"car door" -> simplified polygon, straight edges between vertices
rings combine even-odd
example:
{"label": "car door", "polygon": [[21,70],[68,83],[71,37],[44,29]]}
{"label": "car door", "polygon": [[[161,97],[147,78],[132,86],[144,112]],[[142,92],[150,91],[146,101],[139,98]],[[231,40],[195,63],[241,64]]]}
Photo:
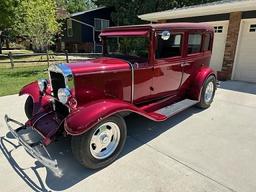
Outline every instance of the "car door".
{"label": "car door", "polygon": [[138,104],[146,102],[151,98],[151,92],[150,87],[152,87],[152,81],[153,73],[152,74],[153,68],[154,67],[147,62],[144,63],[139,63],[133,64],[134,70],[134,104]]}
{"label": "car door", "polygon": [[182,69],[181,65],[183,61],[183,49],[182,49],[184,42],[184,32],[175,32],[169,33],[169,37],[163,37],[163,33],[168,34],[168,31],[157,31],[156,34],[156,42],[155,59],[153,69],[153,83],[151,95],[155,97],[164,97],[173,95],[177,94],[179,88],[181,83],[182,77]]}
{"label": "car door", "polygon": [[190,81],[190,80],[195,72],[201,67],[209,63],[209,52],[207,55],[207,51],[204,55],[203,46],[203,33],[201,32],[188,32],[186,35],[185,46],[186,44],[185,48],[184,61],[182,65],[183,71],[182,86],[188,86]]}

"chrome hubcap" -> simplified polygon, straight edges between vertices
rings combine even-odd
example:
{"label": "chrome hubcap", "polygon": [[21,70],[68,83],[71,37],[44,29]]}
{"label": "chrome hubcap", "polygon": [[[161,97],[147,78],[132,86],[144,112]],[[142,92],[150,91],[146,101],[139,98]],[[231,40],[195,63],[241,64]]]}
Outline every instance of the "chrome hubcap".
{"label": "chrome hubcap", "polygon": [[204,98],[205,102],[208,103],[212,100],[213,95],[214,91],[214,86],[213,82],[209,82],[206,88]]}
{"label": "chrome hubcap", "polygon": [[108,157],[114,152],[117,147],[119,143],[120,137],[120,130],[117,124],[116,124],[112,122],[107,122],[98,127],[94,132],[90,142],[90,151],[93,157],[97,159],[104,159]]}

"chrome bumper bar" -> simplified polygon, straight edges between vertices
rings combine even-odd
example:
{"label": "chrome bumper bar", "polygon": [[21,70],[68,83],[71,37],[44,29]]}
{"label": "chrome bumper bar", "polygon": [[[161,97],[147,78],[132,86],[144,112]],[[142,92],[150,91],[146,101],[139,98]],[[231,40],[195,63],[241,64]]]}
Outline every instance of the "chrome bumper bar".
{"label": "chrome bumper bar", "polygon": [[[5,116],[5,121],[9,129],[12,134],[25,149],[28,153],[36,159],[43,165],[49,169],[57,176],[62,176],[62,172],[61,171],[58,167],[57,160],[55,159],[53,160],[47,150],[45,146],[40,140],[40,142],[32,143],[31,144],[26,142],[18,133],[20,131],[28,128],[30,128],[25,125],[15,120],[10,118],[6,115]],[[14,123],[16,124],[20,126],[20,127],[14,130],[9,123],[10,122]],[[37,148],[38,146],[41,147],[41,148],[46,155],[46,156],[41,153]]]}

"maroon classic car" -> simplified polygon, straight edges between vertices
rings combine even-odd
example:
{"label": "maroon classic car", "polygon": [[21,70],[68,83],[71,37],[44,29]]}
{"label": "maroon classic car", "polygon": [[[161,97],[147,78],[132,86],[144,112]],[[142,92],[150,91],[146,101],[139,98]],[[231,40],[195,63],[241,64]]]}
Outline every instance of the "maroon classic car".
{"label": "maroon classic car", "polygon": [[[214,33],[212,28],[205,24],[181,23],[174,23],[170,24],[159,24],[113,27],[105,29],[100,34],[103,46],[103,56],[100,58],[67,64],[61,64],[51,65],[48,70],[50,79],[40,79],[23,87],[19,94],[28,96],[25,105],[25,112],[29,120],[24,124],[11,119],[6,114],[5,119],[10,131],[14,135],[30,154],[44,165],[53,171],[58,171],[57,161],[50,158],[45,146],[53,142],[61,135],[71,136],[71,145],[72,151],[77,160],[87,168],[96,169],[105,167],[114,161],[123,149],[127,135],[126,124],[124,117],[133,113],[138,114],[154,121],[163,121],[187,108],[195,105],[201,108],[208,108],[212,103],[216,88],[216,75],[209,66],[212,50],[212,45]],[[33,142],[24,137],[21,130],[31,130],[32,134],[37,134],[39,139]],[[13,129],[11,123],[21,126],[17,129]]]}

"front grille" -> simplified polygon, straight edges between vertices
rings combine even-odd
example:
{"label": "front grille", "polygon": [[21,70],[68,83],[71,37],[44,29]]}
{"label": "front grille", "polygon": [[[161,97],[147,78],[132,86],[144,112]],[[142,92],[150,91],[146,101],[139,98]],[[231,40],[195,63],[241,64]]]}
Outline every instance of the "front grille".
{"label": "front grille", "polygon": [[63,75],[63,74],[51,71],[50,70],[50,74],[51,84],[54,98],[55,97],[57,97],[58,91],[58,89],[63,88],[67,87],[66,86],[65,83],[65,79]]}

